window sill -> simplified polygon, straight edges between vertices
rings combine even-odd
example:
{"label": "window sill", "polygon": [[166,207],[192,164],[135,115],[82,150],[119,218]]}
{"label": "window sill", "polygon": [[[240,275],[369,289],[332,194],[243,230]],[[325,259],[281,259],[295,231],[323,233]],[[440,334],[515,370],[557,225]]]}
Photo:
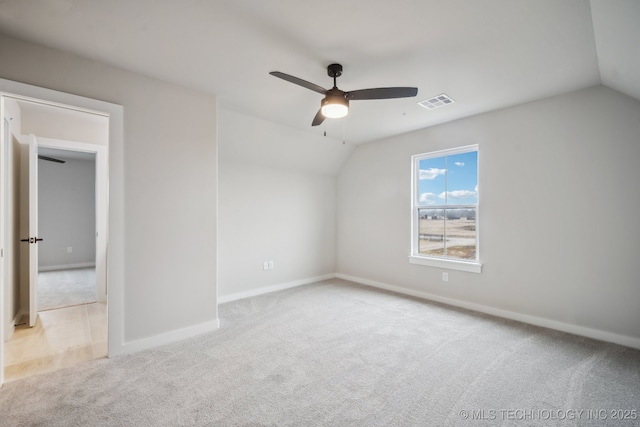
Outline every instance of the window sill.
{"label": "window sill", "polygon": [[409,261],[411,264],[415,264],[461,271],[476,273],[481,273],[482,264],[474,262],[469,262],[446,259],[442,259],[425,257],[413,255],[409,257]]}

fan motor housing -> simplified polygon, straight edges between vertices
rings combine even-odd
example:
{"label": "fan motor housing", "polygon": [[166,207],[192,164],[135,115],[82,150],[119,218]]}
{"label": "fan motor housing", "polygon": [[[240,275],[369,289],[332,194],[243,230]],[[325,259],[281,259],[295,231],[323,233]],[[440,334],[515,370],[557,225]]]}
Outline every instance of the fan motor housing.
{"label": "fan motor housing", "polygon": [[349,105],[349,101],[344,92],[338,89],[334,88],[327,91],[326,96],[322,99],[321,103],[321,107],[327,104],[340,104],[345,105],[348,109]]}

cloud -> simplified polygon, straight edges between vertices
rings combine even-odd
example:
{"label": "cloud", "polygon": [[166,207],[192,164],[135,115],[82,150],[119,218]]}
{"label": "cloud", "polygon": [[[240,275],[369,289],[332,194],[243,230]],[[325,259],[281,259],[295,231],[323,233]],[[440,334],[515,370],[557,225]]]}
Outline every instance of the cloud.
{"label": "cloud", "polygon": [[465,165],[464,162],[455,162],[455,164],[454,162],[455,166],[462,167]]}
{"label": "cloud", "polygon": [[428,192],[430,193],[421,193],[419,197],[419,200],[420,204],[435,204],[436,195],[433,193]]}
{"label": "cloud", "polygon": [[445,199],[445,197],[449,199],[464,199],[477,197],[477,192],[475,191],[463,190],[453,190],[455,191],[443,192],[437,196],[440,197],[438,198]]}
{"label": "cloud", "polygon": [[422,180],[431,180],[435,179],[438,175],[443,175],[446,173],[446,169],[431,168],[429,169],[420,169],[419,179]]}

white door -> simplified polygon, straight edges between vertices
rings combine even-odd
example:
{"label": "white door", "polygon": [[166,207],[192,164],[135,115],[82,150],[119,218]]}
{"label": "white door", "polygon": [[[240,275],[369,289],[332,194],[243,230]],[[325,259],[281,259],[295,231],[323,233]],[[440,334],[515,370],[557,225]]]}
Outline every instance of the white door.
{"label": "white door", "polygon": [[37,243],[42,240],[38,236],[38,168],[37,143],[35,135],[29,135],[28,144],[21,149],[21,170],[20,177],[25,191],[21,193],[21,198],[25,196],[24,204],[21,201],[21,233],[20,233],[22,245],[28,245],[28,251],[21,250],[21,255],[25,255],[25,260],[20,261],[29,264],[21,270],[27,274],[26,281],[28,285],[29,325],[31,327],[35,326],[38,312],[37,303],[38,263],[38,250]]}

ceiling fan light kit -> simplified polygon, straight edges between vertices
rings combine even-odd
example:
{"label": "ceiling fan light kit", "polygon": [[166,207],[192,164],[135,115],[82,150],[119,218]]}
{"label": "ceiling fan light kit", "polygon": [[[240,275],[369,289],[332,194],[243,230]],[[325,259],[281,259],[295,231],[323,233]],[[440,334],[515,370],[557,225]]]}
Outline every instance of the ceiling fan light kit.
{"label": "ceiling fan light kit", "polygon": [[332,89],[327,90],[317,85],[296,77],[281,72],[275,71],[268,73],[274,76],[306,88],[326,96],[321,100],[321,107],[316,114],[312,122],[312,126],[316,126],[322,123],[325,118],[340,118],[346,116],[349,110],[349,100],[361,100],[388,99],[409,97],[413,97],[417,95],[418,89],[414,87],[395,87],[364,89],[348,92],[343,91],[337,88],[336,81],[337,77],[341,76],[343,68],[341,64],[332,64],[327,67],[327,74],[333,78],[334,83]]}

